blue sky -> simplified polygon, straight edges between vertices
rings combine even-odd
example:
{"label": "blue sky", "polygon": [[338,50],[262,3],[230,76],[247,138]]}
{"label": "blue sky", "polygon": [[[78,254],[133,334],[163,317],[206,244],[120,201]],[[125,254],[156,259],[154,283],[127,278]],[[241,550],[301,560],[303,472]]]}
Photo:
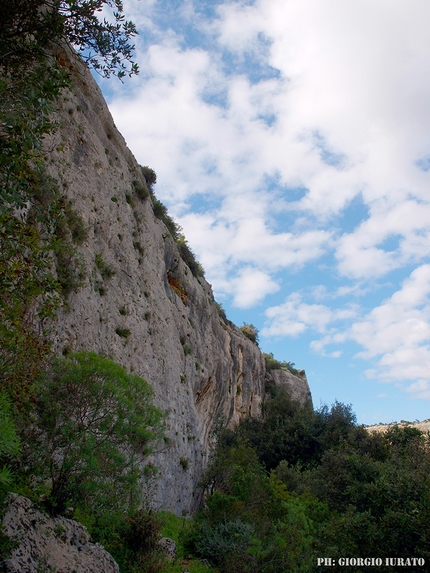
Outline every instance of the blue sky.
{"label": "blue sky", "polygon": [[124,83],[100,81],[116,123],[139,162],[155,169],[158,179],[156,193],[182,227],[228,317],[237,324],[252,323],[259,329],[261,349],[306,370],[315,406],[337,400],[352,404],[361,424],[430,418],[430,37],[428,30],[430,7],[428,0],[309,0],[197,1],[125,0],[125,11],[141,32],[136,43],[140,75]]}

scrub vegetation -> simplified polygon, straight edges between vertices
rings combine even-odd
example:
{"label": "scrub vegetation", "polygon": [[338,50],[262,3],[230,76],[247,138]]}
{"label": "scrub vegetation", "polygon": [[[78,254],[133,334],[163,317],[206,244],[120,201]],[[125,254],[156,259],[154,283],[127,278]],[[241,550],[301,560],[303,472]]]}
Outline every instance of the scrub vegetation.
{"label": "scrub vegetation", "polygon": [[[430,455],[428,438],[417,429],[394,427],[383,433],[371,433],[357,424],[351,407],[337,402],[330,408],[325,406],[317,410],[293,402],[280,390],[265,405],[262,417],[258,419],[245,419],[233,430],[225,429],[220,434],[204,481],[205,503],[184,538],[188,551],[210,563],[218,571],[229,573],[307,572],[318,571],[317,559],[329,555],[333,561],[332,571],[341,570],[338,559],[346,556],[373,557],[429,558],[430,518]],[[364,573],[368,568],[355,565],[347,568],[351,571]],[[386,566],[383,571],[396,571],[395,567]]]}
{"label": "scrub vegetation", "polygon": [[156,173],[150,168],[146,166],[141,168],[146,181],[150,196],[151,196],[153,212],[156,218],[160,219],[166,226],[170,234],[177,246],[181,257],[196,278],[204,276],[204,270],[202,266],[197,260],[195,255],[188,243],[182,229],[169,214],[167,208],[154,194],[153,186],[156,182]]}

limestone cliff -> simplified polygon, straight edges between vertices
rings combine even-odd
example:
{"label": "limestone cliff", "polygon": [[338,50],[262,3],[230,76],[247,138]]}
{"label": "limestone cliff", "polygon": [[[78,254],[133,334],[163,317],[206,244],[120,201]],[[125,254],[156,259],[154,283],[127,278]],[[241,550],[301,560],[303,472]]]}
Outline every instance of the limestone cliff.
{"label": "limestone cliff", "polygon": [[18,545],[7,559],[0,564],[1,570],[10,573],[37,573],[43,571],[69,573],[119,573],[119,567],[110,554],[101,545],[92,542],[86,528],[75,521],[61,517],[53,518],[42,512],[28,499],[16,494],[9,494],[5,504],[6,510],[2,523],[5,533],[11,538],[18,541]]}
{"label": "limestone cliff", "polygon": [[[154,388],[156,404],[167,412],[166,443],[154,459],[161,473],[155,493],[155,504],[178,513],[193,511],[198,503],[196,489],[208,456],[211,430],[216,419],[222,416],[232,424],[245,415],[257,416],[264,397],[265,378],[272,376],[266,370],[265,361],[257,346],[247,339],[238,328],[221,316],[209,284],[202,278],[196,278],[181,258],[176,245],[163,222],[154,217],[151,197],[139,199],[139,190],[146,184],[141,169],[115,126],[99,88],[87,70],[74,61],[70,66],[74,84],[73,92],[65,95],[58,112],[59,129],[52,140],[45,142],[50,169],[88,229],[88,238],[80,248],[84,273],[81,289],[70,294],[54,325],[54,345],[58,353],[85,348],[106,355],[147,380]],[[306,379],[278,371],[274,381],[285,385],[294,397],[304,402],[311,399]]]}

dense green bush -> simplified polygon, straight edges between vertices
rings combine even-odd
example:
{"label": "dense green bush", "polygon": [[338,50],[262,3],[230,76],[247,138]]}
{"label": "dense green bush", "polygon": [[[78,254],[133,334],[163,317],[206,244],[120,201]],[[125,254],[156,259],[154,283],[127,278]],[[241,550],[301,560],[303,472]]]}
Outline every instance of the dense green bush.
{"label": "dense green bush", "polygon": [[190,550],[203,557],[226,573],[258,572],[277,573],[281,571],[295,571],[304,573],[310,570],[314,557],[312,545],[312,536],[318,528],[326,511],[325,506],[309,495],[290,494],[286,490],[285,485],[273,476],[269,476],[259,461],[256,451],[232,431],[222,432],[203,484],[206,490],[206,506],[197,517],[193,531],[187,536]]}
{"label": "dense green bush", "polygon": [[282,362],[275,359],[273,353],[262,353],[265,360],[266,366],[268,370],[289,370],[293,374],[297,376],[304,376],[304,370],[297,370],[293,362],[282,361]]}
{"label": "dense green bush", "polygon": [[189,246],[186,240],[184,235],[179,233],[176,238],[176,243],[178,247],[179,251],[181,257],[191,270],[192,274],[196,277],[204,276],[204,270],[201,264],[197,260],[195,255]]}
{"label": "dense green bush", "polygon": [[[245,419],[233,430],[218,431],[217,444],[203,483],[206,493],[205,508],[201,510],[189,539],[190,550],[207,559],[225,573],[245,571],[259,573],[290,571],[307,573],[318,571],[316,556],[330,555],[334,559],[347,556],[362,556],[364,547],[368,556],[430,557],[430,446],[428,438],[414,428],[393,428],[382,434],[370,433],[357,424],[352,408],[338,402],[315,411],[294,402],[283,391],[275,393],[264,406],[262,418]],[[225,532],[235,524],[247,524],[247,536],[237,532],[229,537]],[[364,573],[367,568],[352,565],[349,570],[355,573]],[[394,573],[396,567],[386,567],[387,572]]]}
{"label": "dense green bush", "polygon": [[160,435],[162,414],[151,402],[152,391],[146,382],[137,376],[127,374],[122,367],[93,353],[80,352],[54,362],[39,381],[35,391],[35,405],[24,418],[18,418],[22,440],[26,445],[24,456],[24,464],[30,474],[37,476],[43,482],[49,481],[48,502],[53,511],[62,513],[67,506],[90,508],[94,515],[103,507],[123,511],[139,503],[138,482],[140,476],[139,464],[150,451],[152,442]]}
{"label": "dense green bush", "polygon": [[133,180],[132,184],[133,186],[134,191],[140,200],[144,200],[149,197],[150,193],[147,186],[142,183],[141,181],[137,180]]}
{"label": "dense green bush", "polygon": [[147,185],[151,193],[153,192],[153,187],[156,183],[157,182],[157,178],[156,174],[154,170],[147,166],[141,166],[141,170],[144,177]]}

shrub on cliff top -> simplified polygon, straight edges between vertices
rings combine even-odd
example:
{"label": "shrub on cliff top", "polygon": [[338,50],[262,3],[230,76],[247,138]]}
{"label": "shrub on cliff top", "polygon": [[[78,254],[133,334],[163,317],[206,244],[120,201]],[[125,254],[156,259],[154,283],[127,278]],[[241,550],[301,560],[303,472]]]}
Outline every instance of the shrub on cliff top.
{"label": "shrub on cliff top", "polygon": [[258,346],[258,330],[253,324],[249,324],[244,322],[242,327],[240,327],[240,329],[245,336],[255,344]]}

